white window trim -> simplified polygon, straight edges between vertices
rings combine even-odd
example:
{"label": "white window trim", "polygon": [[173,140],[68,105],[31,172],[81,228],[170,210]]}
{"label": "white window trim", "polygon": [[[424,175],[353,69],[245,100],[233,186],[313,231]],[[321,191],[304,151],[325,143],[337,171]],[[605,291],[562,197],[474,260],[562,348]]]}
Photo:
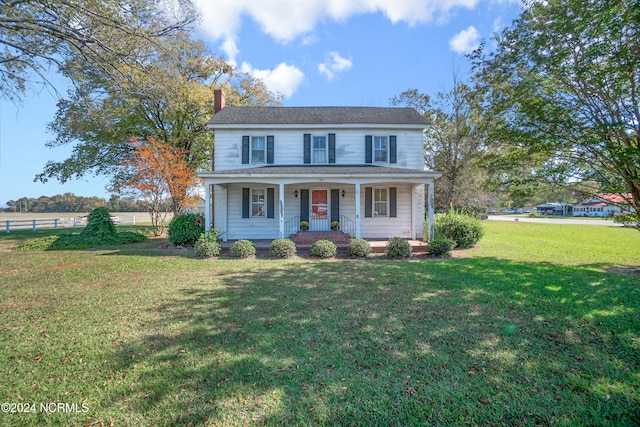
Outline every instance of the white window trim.
{"label": "white window trim", "polygon": [[[390,190],[389,192],[389,187],[373,187],[372,190],[372,207],[371,205],[372,218],[389,218],[390,205],[389,196]],[[386,195],[386,214],[382,215],[376,213],[376,190],[383,190]],[[381,203],[383,202],[378,202]]]}
{"label": "white window trim", "polygon": [[[384,164],[388,164],[389,162],[390,140],[389,135],[373,135],[372,140],[372,157],[373,163]],[[385,160],[376,160],[376,138],[385,138],[386,144],[386,156]]]}
{"label": "white window trim", "polygon": [[[249,147],[249,156],[250,164],[266,164],[267,162],[267,136],[265,135],[252,135],[250,136]],[[254,160],[253,154],[254,152],[253,144],[254,138],[263,138],[264,140],[264,149],[260,150],[254,150],[257,151],[263,151],[264,155],[264,157],[263,155],[264,161],[259,162]]]}
{"label": "white window trim", "polygon": [[[329,151],[328,135],[311,135],[311,163],[314,164],[327,164],[329,155],[328,151]],[[314,161],[315,156],[314,155],[316,151],[322,151],[320,150],[316,150],[314,144],[314,138],[318,138],[319,137],[324,138],[325,145],[324,154],[325,161],[323,162],[318,162]]]}

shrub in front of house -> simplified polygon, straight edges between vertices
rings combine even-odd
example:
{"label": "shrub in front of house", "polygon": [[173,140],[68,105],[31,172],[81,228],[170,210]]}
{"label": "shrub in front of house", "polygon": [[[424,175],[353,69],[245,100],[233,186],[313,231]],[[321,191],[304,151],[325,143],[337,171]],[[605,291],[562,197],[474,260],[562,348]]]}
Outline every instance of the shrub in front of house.
{"label": "shrub in front of house", "polygon": [[448,256],[453,248],[455,247],[455,242],[443,236],[436,236],[432,241],[428,243],[427,247],[427,251],[430,255],[438,257]]}
{"label": "shrub in front of house", "polygon": [[204,219],[201,215],[188,213],[175,216],[168,225],[168,236],[169,240],[173,245],[180,246],[194,246],[196,242],[205,231]]}
{"label": "shrub in front of house", "polygon": [[324,239],[314,241],[310,248],[310,254],[315,257],[324,258],[329,258],[337,256],[337,246],[332,241]]}
{"label": "shrub in front of house", "polygon": [[394,237],[388,240],[385,250],[386,255],[390,258],[394,259],[398,259],[407,258],[411,255],[412,249],[410,244],[407,240],[400,237]]}
{"label": "shrub in front of house", "polygon": [[242,239],[244,240],[238,240],[233,243],[230,249],[231,255],[236,258],[247,258],[253,256],[255,256],[256,252],[256,248],[252,241]]}
{"label": "shrub in front of house", "polygon": [[92,210],[87,217],[87,226],[82,230],[81,235],[84,238],[90,237],[93,238],[102,238],[116,236],[117,231],[115,226],[106,207],[99,207]]}
{"label": "shrub in front of house", "polygon": [[203,258],[217,257],[220,256],[221,250],[221,245],[218,239],[218,234],[215,230],[211,232],[206,234],[202,234],[196,242],[194,246],[195,252],[198,257]]}
{"label": "shrub in front of house", "polygon": [[451,211],[451,212],[438,216],[435,221],[435,226],[437,231],[437,235],[441,235],[455,242],[457,248],[469,248],[474,246],[484,234],[484,230],[480,222],[477,218]]}
{"label": "shrub in front of house", "polygon": [[290,258],[296,255],[296,247],[295,243],[291,240],[286,238],[280,238],[272,241],[270,245],[270,251],[272,256],[276,258]]}
{"label": "shrub in front of house", "polygon": [[372,250],[371,245],[367,240],[360,238],[354,238],[349,241],[349,255],[356,257],[362,257],[362,258],[366,257],[370,254]]}

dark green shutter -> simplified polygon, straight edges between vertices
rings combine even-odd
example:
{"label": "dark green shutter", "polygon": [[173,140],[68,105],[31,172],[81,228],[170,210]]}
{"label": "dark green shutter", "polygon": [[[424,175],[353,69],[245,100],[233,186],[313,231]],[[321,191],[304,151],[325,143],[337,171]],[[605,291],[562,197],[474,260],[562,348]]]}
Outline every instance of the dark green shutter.
{"label": "dark green shutter", "polygon": [[267,218],[274,218],[274,188],[267,188],[266,200],[267,206]]}
{"label": "dark green shutter", "polygon": [[365,187],[365,217],[370,218],[372,217],[372,187]]}
{"label": "dark green shutter", "polygon": [[389,216],[392,217],[397,217],[397,210],[396,193],[397,195],[396,187],[392,187],[390,188],[389,189]]}
{"label": "dark green shutter", "polygon": [[242,139],[242,164],[249,164],[249,151],[250,137],[248,136],[243,136]]}
{"label": "dark green shutter", "polygon": [[306,164],[310,164],[311,162],[311,134],[304,134],[304,163]]}
{"label": "dark green shutter", "polygon": [[268,135],[267,138],[267,164],[273,164],[274,162],[274,136],[272,135]]}
{"label": "dark green shutter", "polygon": [[307,189],[302,189],[300,192],[300,221],[309,221],[309,190]]}
{"label": "dark green shutter", "polygon": [[338,221],[340,220],[339,216],[340,216],[339,212],[340,194],[340,190],[338,189],[331,189],[331,221]]}
{"label": "dark green shutter", "polygon": [[250,204],[250,189],[248,188],[243,188],[242,191],[242,218],[249,218]]}
{"label": "dark green shutter", "polygon": [[328,138],[329,138],[328,143],[328,147],[329,151],[328,156],[328,163],[332,164],[336,163],[336,155],[335,151],[336,147],[335,133],[329,133]]}
{"label": "dark green shutter", "polygon": [[373,142],[372,135],[366,135],[365,138],[365,163],[373,163],[372,151],[372,144]]}
{"label": "dark green shutter", "polygon": [[391,135],[389,138],[390,147],[389,148],[389,163],[393,164],[397,163],[397,139],[395,135]]}

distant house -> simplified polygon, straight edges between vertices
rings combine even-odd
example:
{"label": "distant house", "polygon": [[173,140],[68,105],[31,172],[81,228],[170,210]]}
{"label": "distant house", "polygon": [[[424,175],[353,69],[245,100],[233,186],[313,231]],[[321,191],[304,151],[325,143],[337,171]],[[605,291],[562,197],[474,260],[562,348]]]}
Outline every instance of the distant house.
{"label": "distant house", "polygon": [[554,215],[565,216],[571,214],[572,205],[564,203],[545,203],[536,206],[536,211],[541,214],[548,215]]}
{"label": "distant house", "polygon": [[[623,207],[628,206],[631,195],[629,194],[602,194],[597,197],[586,199],[575,205],[573,209],[573,216],[598,217],[610,217],[615,214],[623,211]],[[633,211],[633,208],[627,209]]]}
{"label": "distant house", "polygon": [[[205,184],[206,226],[221,229],[223,239],[272,239],[291,236],[301,230],[324,231],[338,228],[351,236],[369,238],[387,238],[396,236],[415,239],[423,236],[425,215],[433,228],[433,186],[440,173],[424,170],[423,131],[429,124],[414,108],[337,107],[224,107],[224,94],[216,93],[216,113],[207,126],[215,132],[215,149],[212,162],[213,170],[199,173]],[[425,193],[431,202],[425,212]]]}

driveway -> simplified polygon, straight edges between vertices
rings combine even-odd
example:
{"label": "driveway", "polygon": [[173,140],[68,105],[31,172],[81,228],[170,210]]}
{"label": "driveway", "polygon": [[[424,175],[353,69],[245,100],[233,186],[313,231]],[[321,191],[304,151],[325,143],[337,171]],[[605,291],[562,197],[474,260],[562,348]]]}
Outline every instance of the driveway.
{"label": "driveway", "polygon": [[608,226],[622,226],[622,224],[615,223],[611,220],[595,219],[570,219],[564,218],[542,217],[533,217],[535,218],[507,215],[489,215],[488,220],[530,222],[540,223],[563,224],[589,225]]}

